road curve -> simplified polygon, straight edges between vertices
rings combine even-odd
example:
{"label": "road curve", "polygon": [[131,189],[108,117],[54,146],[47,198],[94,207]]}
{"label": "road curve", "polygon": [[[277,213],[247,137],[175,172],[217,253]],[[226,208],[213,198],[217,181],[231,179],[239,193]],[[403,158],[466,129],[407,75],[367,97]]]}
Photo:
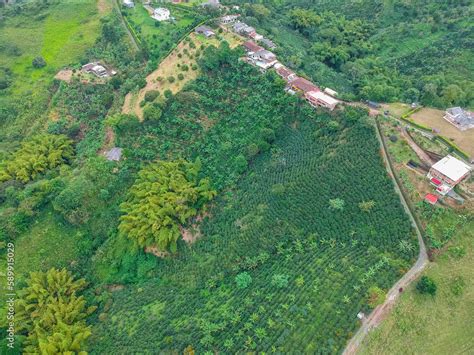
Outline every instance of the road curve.
{"label": "road curve", "polygon": [[393,307],[400,294],[399,289],[401,288],[405,289],[408,285],[418,277],[421,272],[425,269],[429,262],[425,244],[420,230],[414,218],[402,193],[397,181],[394,177],[394,172],[391,166],[385,144],[376,120],[376,132],[382,151],[383,158],[388,171],[394,183],[394,186],[407,213],[412,223],[415,228],[419,245],[419,253],[417,261],[407,273],[400,279],[394,285],[388,292],[384,303],[375,308],[363,321],[362,325],[348,343],[343,351],[343,355],[352,355],[356,354],[362,342],[371,329],[377,327]]}

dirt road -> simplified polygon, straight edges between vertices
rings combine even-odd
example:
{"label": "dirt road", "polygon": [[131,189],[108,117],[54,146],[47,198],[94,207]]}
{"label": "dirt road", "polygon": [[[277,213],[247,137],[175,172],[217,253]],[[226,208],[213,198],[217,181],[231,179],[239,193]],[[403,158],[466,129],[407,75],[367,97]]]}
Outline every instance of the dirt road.
{"label": "dirt road", "polygon": [[363,323],[357,332],[350,340],[343,352],[343,355],[351,355],[356,354],[362,342],[371,329],[376,328],[387,315],[393,307],[400,294],[399,289],[401,288],[405,289],[410,283],[418,277],[421,272],[425,269],[429,262],[425,244],[424,243],[421,232],[418,227],[397,182],[394,178],[394,174],[388,160],[389,158],[378,126],[376,126],[377,137],[379,141],[382,151],[384,160],[388,171],[394,182],[395,188],[400,197],[400,199],[415,228],[419,245],[419,253],[417,261],[412,267],[388,292],[384,303],[375,308],[370,315],[363,320]]}

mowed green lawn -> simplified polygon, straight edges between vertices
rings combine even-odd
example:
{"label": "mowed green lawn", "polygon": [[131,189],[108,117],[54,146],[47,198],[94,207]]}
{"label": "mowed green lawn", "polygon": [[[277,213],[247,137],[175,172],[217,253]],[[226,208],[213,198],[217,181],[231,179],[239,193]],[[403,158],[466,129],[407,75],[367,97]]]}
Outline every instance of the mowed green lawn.
{"label": "mowed green lawn", "polygon": [[[14,95],[20,94],[25,90],[41,87],[51,81],[57,71],[66,65],[77,63],[82,54],[92,45],[100,33],[100,25],[99,18],[105,14],[99,15],[96,0],[61,1],[33,13],[28,9],[19,15],[7,17],[0,31],[0,47],[9,49],[0,51],[0,66],[11,69],[13,73],[13,82],[9,94]],[[46,67],[39,69],[32,68],[32,59],[41,55],[46,61]]]}
{"label": "mowed green lawn", "polygon": [[401,299],[390,315],[380,326],[370,334],[361,349],[360,354],[466,354],[474,352],[474,280],[472,276],[474,268],[474,221],[464,225],[443,255],[439,257],[424,274],[434,279],[438,286],[436,297],[421,295],[417,293],[413,286],[402,295]]}

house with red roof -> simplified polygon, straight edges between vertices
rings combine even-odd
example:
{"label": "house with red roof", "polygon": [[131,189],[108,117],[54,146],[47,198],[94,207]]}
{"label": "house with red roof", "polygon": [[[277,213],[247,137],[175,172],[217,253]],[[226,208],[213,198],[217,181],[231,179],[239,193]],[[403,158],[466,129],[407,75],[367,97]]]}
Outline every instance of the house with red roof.
{"label": "house with red roof", "polygon": [[299,91],[305,93],[312,91],[320,91],[320,89],[311,82],[309,80],[299,77],[297,77],[297,78],[290,82],[291,88],[296,91]]}

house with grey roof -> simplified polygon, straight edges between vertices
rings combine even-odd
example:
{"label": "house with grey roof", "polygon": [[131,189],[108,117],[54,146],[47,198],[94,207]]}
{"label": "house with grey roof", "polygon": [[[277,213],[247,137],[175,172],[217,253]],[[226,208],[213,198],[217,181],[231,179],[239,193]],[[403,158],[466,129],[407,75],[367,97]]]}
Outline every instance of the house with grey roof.
{"label": "house with grey roof", "polygon": [[446,120],[457,128],[462,131],[472,128],[474,128],[474,113],[469,111],[464,110],[460,107],[454,107],[446,110],[444,117],[445,121]]}
{"label": "house with grey roof", "polygon": [[275,43],[269,39],[264,37],[258,41],[266,47],[266,48],[271,49],[275,49],[277,47]]}

